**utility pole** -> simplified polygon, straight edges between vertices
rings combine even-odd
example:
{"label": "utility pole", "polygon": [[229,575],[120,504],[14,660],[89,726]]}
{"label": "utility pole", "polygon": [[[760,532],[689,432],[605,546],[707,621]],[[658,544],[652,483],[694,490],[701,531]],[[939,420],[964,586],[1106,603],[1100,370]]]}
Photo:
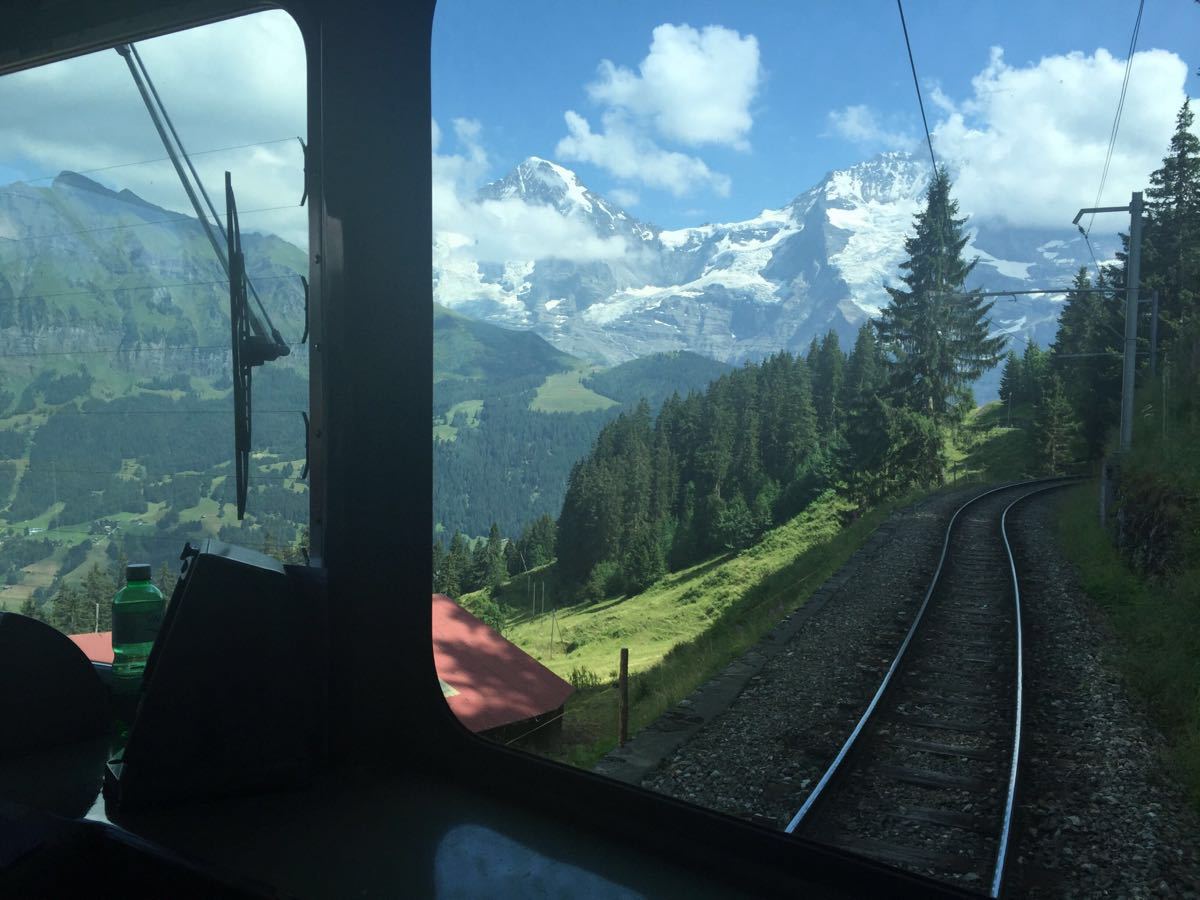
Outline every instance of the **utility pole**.
{"label": "utility pole", "polygon": [[1138,297],[1142,231],[1143,193],[1133,191],[1129,206],[1080,209],[1072,223],[1077,226],[1081,217],[1089,213],[1112,212],[1129,212],[1131,220],[1127,266],[1126,306],[1120,428],[1120,449],[1123,454],[1131,448],[1136,354]]}

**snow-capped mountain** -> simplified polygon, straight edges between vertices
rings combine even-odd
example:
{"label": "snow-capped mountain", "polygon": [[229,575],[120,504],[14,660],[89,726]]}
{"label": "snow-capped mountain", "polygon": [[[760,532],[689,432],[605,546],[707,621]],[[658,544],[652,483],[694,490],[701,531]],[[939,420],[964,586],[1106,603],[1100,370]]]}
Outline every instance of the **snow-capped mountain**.
{"label": "snow-capped mountain", "polygon": [[[568,220],[584,224],[597,238],[618,239],[624,251],[582,263],[558,259],[528,259],[482,264],[459,248],[434,245],[435,300],[469,315],[512,327],[531,328],[563,351],[612,363],[658,351],[687,349],[729,362],[760,357],[780,349],[803,350],[814,335],[833,329],[848,343],[863,320],[876,315],[888,300],[884,286],[898,284],[905,235],[910,233],[928,178],[928,167],[905,153],[888,153],[829,175],[786,205],[746,221],[667,230],[643,223],[583,186],[573,171],[534,156],[479,192],[480,203],[518,198],[528,204],[550,206]],[[1091,260],[1082,238],[1069,230],[1055,231],[968,224],[972,236],[963,254],[979,261],[967,285],[992,290],[1042,288],[1068,284],[1079,266]],[[996,329],[1047,345],[1054,337],[1061,294],[998,299],[991,316]]]}

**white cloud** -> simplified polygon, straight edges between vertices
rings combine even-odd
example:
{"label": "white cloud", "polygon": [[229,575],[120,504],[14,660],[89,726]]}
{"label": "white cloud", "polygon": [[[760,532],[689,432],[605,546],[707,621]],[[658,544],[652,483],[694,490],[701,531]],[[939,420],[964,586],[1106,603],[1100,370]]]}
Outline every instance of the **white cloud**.
{"label": "white cloud", "polygon": [[[1089,56],[1079,52],[1049,57],[1019,69],[1005,63],[1002,48],[993,48],[989,64],[972,80],[973,96],[957,104],[943,94],[935,102],[949,115],[934,128],[934,145],[940,159],[948,161],[956,175],[955,192],[963,210],[976,216],[998,218],[1017,225],[1066,226],[1078,209],[1094,205],[1126,62],[1101,49]],[[1187,65],[1174,52],[1150,50],[1135,54],[1122,120],[1101,205],[1126,204],[1131,191],[1145,188],[1149,173],[1160,166],[1174,128],[1176,114],[1183,102]]]}
{"label": "white cloud", "polygon": [[635,191],[630,189],[618,187],[610,191],[609,195],[613,201],[623,208],[629,209],[637,205],[640,201],[640,195]]}
{"label": "white cloud", "polygon": [[747,147],[745,139],[754,121],[749,108],[762,80],[757,39],[717,25],[698,30],[687,25],[662,24],[654,29],[649,54],[640,62],[638,74],[604,59],[600,64],[598,80],[587,87],[592,100],[650,121],[662,137],[689,145],[722,144]]}
{"label": "white cloud", "polygon": [[[223,209],[223,171],[231,170],[244,229],[272,231],[301,246],[307,246],[307,210],[298,206],[303,190],[303,154],[294,136],[306,136],[305,51],[299,31],[287,13],[271,11],[147,40],[136,46],[219,212]],[[168,161],[133,166],[125,164],[166,156],[123,59],[112,49],[0,78],[0,165],[31,179],[60,172],[122,166],[88,176],[114,189],[126,188],[153,203],[191,215],[191,207]],[[278,143],[210,154],[199,151],[286,138]],[[236,88],[216,91],[212,85],[228,85],[236,72]],[[250,211],[279,205],[290,208],[260,212]]]}
{"label": "white cloud", "polygon": [[556,146],[558,157],[597,165],[619,179],[683,195],[704,187],[724,196],[731,190],[728,176],[712,171],[700,157],[664,147],[661,141],[689,146],[718,145],[749,151],[747,136],[753,124],[751,105],[763,80],[757,39],[720,26],[707,26],[700,30],[687,25],[662,24],[654,29],[648,55],[640,62],[637,72],[604,59],[600,64],[598,78],[586,87],[590,98],[602,107],[598,131],[584,116],[571,109],[564,114],[568,132]]}
{"label": "white cloud", "polygon": [[714,172],[699,158],[682,153],[663,149],[636,128],[620,113],[609,112],[603,117],[603,131],[593,133],[587,120],[571,109],[564,114],[569,134],[560,140],[556,148],[557,155],[565,159],[592,163],[605,169],[618,178],[637,181],[650,187],[668,190],[679,197],[700,186],[707,186],[722,196],[729,195],[730,181],[727,176]]}
{"label": "white cloud", "polygon": [[893,131],[886,128],[880,123],[876,114],[867,105],[852,105],[840,110],[829,111],[828,121],[833,133],[853,143],[867,147],[891,150],[911,150],[915,144],[913,136],[900,131]]}
{"label": "white cloud", "polygon": [[[625,242],[619,237],[600,238],[586,221],[565,216],[552,206],[526,203],[519,197],[478,201],[475,193],[488,172],[488,157],[480,141],[482,132],[479,121],[456,118],[453,125],[459,153],[432,154],[434,252],[442,266],[473,268],[473,262],[504,262],[512,260],[567,259],[578,261],[619,258],[626,252]],[[442,134],[435,121],[435,134]]]}

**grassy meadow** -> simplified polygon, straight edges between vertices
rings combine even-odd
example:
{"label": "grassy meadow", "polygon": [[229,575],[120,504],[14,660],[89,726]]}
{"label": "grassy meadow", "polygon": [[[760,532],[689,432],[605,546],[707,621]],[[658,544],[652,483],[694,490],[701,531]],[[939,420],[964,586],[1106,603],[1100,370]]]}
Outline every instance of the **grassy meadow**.
{"label": "grassy meadow", "polygon": [[595,367],[578,367],[570,371],[550,374],[538,388],[530,407],[533,411],[548,413],[576,413],[607,409],[618,404],[617,401],[597,393],[584,385],[582,381],[595,371]]}
{"label": "grassy meadow", "polygon": [[[768,533],[757,545],[668,575],[639,595],[564,606],[552,612],[530,612],[531,587],[523,576],[514,579],[497,591],[496,598],[510,613],[504,635],[579,689],[567,704],[561,739],[545,751],[551,756],[587,768],[616,745],[617,697],[615,685],[620,648],[630,648],[630,734],[645,727],[752,646],[783,617],[800,606],[906,498],[881,507],[846,525],[852,505],[828,491],[792,520]],[[530,573],[534,585],[546,584],[547,607],[555,603],[552,566]]]}

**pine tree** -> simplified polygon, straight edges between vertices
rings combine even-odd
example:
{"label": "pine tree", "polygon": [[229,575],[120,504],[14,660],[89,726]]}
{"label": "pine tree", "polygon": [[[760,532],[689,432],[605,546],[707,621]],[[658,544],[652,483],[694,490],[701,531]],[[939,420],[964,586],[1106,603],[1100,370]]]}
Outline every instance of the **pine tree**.
{"label": "pine tree", "polygon": [[1043,350],[1034,342],[1029,342],[1023,352],[1020,370],[1019,388],[1016,399],[1018,403],[1025,402],[1033,404],[1039,402],[1049,376],[1049,353]]}
{"label": "pine tree", "polygon": [[129,560],[122,543],[117,549],[116,557],[115,557],[110,575],[114,584],[118,586],[123,586],[126,582],[126,573]]}
{"label": "pine tree", "polygon": [[464,584],[469,566],[469,553],[466,542],[460,532],[455,531],[452,537],[444,564],[442,568],[442,575],[438,587],[440,592],[456,599],[463,593]]}
{"label": "pine tree", "polygon": [[[1082,440],[1089,458],[1095,458],[1102,454],[1107,433],[1117,424],[1119,413],[1123,324],[1123,297],[1122,293],[1097,293],[1089,291],[1091,284],[1086,268],[1081,268],[1076,275],[1060,316],[1058,332],[1050,353],[1050,370],[1061,380],[1067,398],[1079,423]],[[1099,279],[1095,287],[1104,288],[1108,282]]]}
{"label": "pine tree", "polygon": [[843,409],[848,410],[859,400],[879,391],[884,384],[884,367],[885,363],[880,350],[874,325],[869,320],[860,327],[854,346],[846,364],[843,382],[843,396],[841,402]]}
{"label": "pine tree", "polygon": [[521,568],[515,571],[522,571],[545,565],[553,560],[556,537],[556,525],[554,519],[548,515],[544,514],[533,522],[526,526],[516,544],[515,549],[520,560]]}
{"label": "pine tree", "polygon": [[20,610],[20,614],[37,620],[49,624],[48,620],[42,609],[30,595],[23,603]]}
{"label": "pine tree", "polygon": [[1014,403],[1019,392],[1020,369],[1021,363],[1015,352],[1010,350],[1006,356],[999,389],[999,399],[1005,404],[1010,406]]}
{"label": "pine tree", "polygon": [[65,634],[79,634],[93,631],[95,627],[95,609],[79,589],[70,585],[62,584],[52,602],[53,606],[49,621],[56,628]]}
{"label": "pine tree", "polygon": [[959,207],[950,195],[951,182],[944,168],[937,170],[929,188],[925,208],[915,219],[915,233],[904,241],[908,258],[901,266],[905,288],[886,287],[891,299],[877,323],[882,344],[889,361],[893,397],[913,411],[929,417],[937,426],[947,422],[959,391],[998,363],[1005,338],[988,338],[988,314],[993,304],[983,302],[977,292],[963,293],[965,282],[976,262],[966,263],[961,255],[969,236],[962,231],[966,218],[955,218]]}
{"label": "pine tree", "polygon": [[432,542],[431,560],[432,582],[432,590],[435,592],[439,591],[441,571],[445,561],[445,551],[440,541],[436,540]]}
{"label": "pine tree", "polygon": [[843,405],[845,412],[845,448],[840,458],[841,476],[847,484],[851,497],[863,507],[874,504],[882,494],[881,475],[889,446],[888,419],[880,393],[884,386],[885,364],[873,325],[869,321],[860,328],[852,351],[847,361],[843,386]]}
{"label": "pine tree", "polygon": [[1150,175],[1151,185],[1146,192],[1147,225],[1144,232],[1141,283],[1142,290],[1159,290],[1161,339],[1168,342],[1187,328],[1189,322],[1197,319],[1200,299],[1200,140],[1191,130],[1194,118],[1188,98],[1178,114],[1168,156],[1163,159],[1163,166]]}
{"label": "pine tree", "polygon": [[[112,600],[117,589],[112,579],[97,564],[93,564],[85,576],[81,586],[83,598],[82,603],[93,610],[92,626],[86,630],[110,631],[112,627]],[[99,624],[97,628],[97,617]]]}
{"label": "pine tree", "polygon": [[813,393],[819,437],[822,447],[835,453],[840,444],[841,433],[844,425],[842,402],[842,386],[844,379],[845,356],[841,349],[838,334],[831,330],[826,334],[821,343],[812,373]]}
{"label": "pine tree", "polygon": [[1042,474],[1049,475],[1061,474],[1073,458],[1072,448],[1078,427],[1060,381],[1057,377],[1050,377],[1037,405],[1032,435],[1033,445],[1033,456]]}
{"label": "pine tree", "polygon": [[484,555],[484,570],[480,585],[495,589],[507,579],[507,566],[504,554],[504,544],[497,522],[492,522],[486,544],[482,545],[482,551]]}

